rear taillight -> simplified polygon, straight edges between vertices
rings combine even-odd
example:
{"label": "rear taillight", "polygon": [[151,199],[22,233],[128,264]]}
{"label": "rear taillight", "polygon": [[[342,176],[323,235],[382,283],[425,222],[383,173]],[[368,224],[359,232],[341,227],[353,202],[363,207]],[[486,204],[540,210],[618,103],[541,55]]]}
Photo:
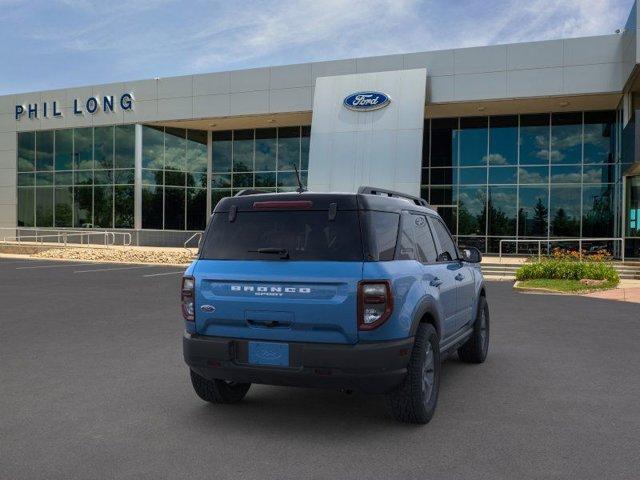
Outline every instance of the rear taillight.
{"label": "rear taillight", "polygon": [[195,282],[194,278],[189,276],[182,277],[181,294],[181,304],[183,316],[187,321],[194,321],[195,317],[195,309],[194,290]]}
{"label": "rear taillight", "polygon": [[393,300],[389,281],[383,280],[378,281],[364,281],[359,283],[358,288],[358,328],[361,330],[371,330],[377,328],[389,318],[393,309]]}

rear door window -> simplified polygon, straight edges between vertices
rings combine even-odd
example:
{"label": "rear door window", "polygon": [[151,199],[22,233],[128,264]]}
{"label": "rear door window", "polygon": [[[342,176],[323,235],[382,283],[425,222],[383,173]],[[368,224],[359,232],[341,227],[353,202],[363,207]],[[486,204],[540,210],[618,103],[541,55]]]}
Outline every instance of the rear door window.
{"label": "rear door window", "polygon": [[363,261],[363,250],[358,215],[356,211],[338,211],[334,219],[329,221],[328,211],[289,210],[285,211],[239,211],[232,222],[226,212],[215,213],[206,234],[200,258],[214,260],[279,260],[285,258],[289,260],[352,261]]}
{"label": "rear door window", "polygon": [[398,242],[398,247],[396,255],[396,260],[416,260],[415,234],[413,226],[413,216],[407,212],[403,212]]}
{"label": "rear door window", "polygon": [[426,216],[418,214],[411,214],[415,236],[417,259],[423,263],[432,263],[436,261],[437,255],[436,246]]}
{"label": "rear door window", "polygon": [[438,245],[438,261],[446,262],[458,259],[458,254],[457,249],[449,232],[440,219],[432,217],[429,217],[429,222],[431,226]]}

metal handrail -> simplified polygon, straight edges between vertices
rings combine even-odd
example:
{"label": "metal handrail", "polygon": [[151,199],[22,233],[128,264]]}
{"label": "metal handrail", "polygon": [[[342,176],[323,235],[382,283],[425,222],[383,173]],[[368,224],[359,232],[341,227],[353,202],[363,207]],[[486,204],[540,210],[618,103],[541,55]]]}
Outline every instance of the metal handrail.
{"label": "metal handrail", "polygon": [[621,260],[625,261],[625,239],[621,237],[595,237],[593,238],[568,238],[538,239],[501,239],[499,242],[499,260],[502,261],[502,247],[503,243],[515,243],[516,245],[519,243],[538,243],[538,258],[540,259],[542,255],[541,247],[543,243],[547,244],[548,248],[550,243],[578,243],[579,255],[580,261],[582,258],[582,247],[583,243],[606,241],[621,241]]}
{"label": "metal handrail", "polygon": [[[101,236],[103,239],[104,247],[108,248],[116,244],[117,235],[122,236],[122,246],[131,246],[132,237],[130,232],[113,232],[105,231],[101,232],[89,231],[64,231],[59,233],[54,233],[26,235],[20,234],[13,236],[7,236],[3,237],[3,243],[14,242],[20,243],[33,241],[33,243],[53,243],[67,247],[69,243],[69,238],[79,237],[77,240],[81,246],[85,246],[85,238],[87,247],[97,245],[90,243],[92,236]],[[14,230],[20,230],[19,226]],[[53,239],[53,241],[46,240]]]}
{"label": "metal handrail", "polygon": [[203,233],[201,232],[197,232],[192,235],[183,243],[183,247],[186,249],[188,248],[187,246],[194,238],[198,237],[198,244],[200,241]]}

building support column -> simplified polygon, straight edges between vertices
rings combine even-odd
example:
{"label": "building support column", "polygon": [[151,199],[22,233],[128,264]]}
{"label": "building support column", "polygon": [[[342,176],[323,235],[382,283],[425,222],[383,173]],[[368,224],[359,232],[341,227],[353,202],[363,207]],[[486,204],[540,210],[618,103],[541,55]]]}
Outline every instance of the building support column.
{"label": "building support column", "polygon": [[[134,189],[134,228],[137,230],[141,230],[142,226],[142,125],[136,123],[135,128],[135,166]],[[136,235],[136,241],[138,236]]]}
{"label": "building support column", "polygon": [[206,203],[206,224],[208,225],[211,216],[212,206],[211,184],[212,174],[212,132],[208,130],[207,135],[207,185],[206,190],[207,194]]}

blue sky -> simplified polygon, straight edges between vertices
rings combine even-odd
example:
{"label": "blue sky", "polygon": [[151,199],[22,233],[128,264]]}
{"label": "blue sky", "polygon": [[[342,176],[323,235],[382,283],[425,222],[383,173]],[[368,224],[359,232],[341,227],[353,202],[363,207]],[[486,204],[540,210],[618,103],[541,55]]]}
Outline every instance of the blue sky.
{"label": "blue sky", "polygon": [[205,1],[133,0],[0,0],[0,94],[187,74],[323,60],[493,44],[613,33],[624,25],[634,0],[414,0],[314,0],[310,1],[250,0]]}

